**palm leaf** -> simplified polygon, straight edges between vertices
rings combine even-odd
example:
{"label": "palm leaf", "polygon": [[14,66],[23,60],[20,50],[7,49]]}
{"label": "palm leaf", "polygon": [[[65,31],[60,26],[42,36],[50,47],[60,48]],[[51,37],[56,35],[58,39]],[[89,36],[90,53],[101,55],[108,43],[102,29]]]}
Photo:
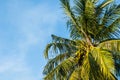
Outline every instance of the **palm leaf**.
{"label": "palm leaf", "polygon": [[115,0],[104,0],[102,3],[97,6],[97,8],[101,8],[101,9],[105,7],[110,4],[110,3],[114,1]]}
{"label": "palm leaf", "polygon": [[[104,76],[105,77],[108,79],[116,80],[114,79],[116,78],[112,75],[115,71],[115,69],[113,57],[111,53],[105,50],[99,48],[93,47],[92,51],[91,52],[92,55],[96,61],[100,68],[100,70]],[[112,73],[112,74],[111,75],[111,73]]]}
{"label": "palm leaf", "polygon": [[98,46],[104,49],[107,49],[111,51],[115,51],[119,52],[120,50],[120,39],[106,39],[108,40],[101,41],[99,45]]}
{"label": "palm leaf", "polygon": [[105,13],[102,14],[104,15],[102,19],[102,23],[101,23],[103,27],[103,29],[102,27],[100,31],[98,31],[98,35],[97,33],[96,37],[99,36],[99,39],[102,40],[106,38],[110,39],[109,38],[119,37],[120,30],[119,32],[120,26],[119,28],[120,22],[120,17],[119,16],[120,14],[118,14],[120,11],[120,5],[114,5],[113,3],[113,6],[111,6],[107,8],[106,7]]}
{"label": "palm leaf", "polygon": [[[44,80],[52,80],[54,76],[56,79],[58,75],[61,75],[63,77],[68,74],[67,73],[69,73],[70,70],[77,64],[78,60],[72,57],[71,57],[62,62],[64,61],[56,67],[50,73],[47,74],[47,76],[44,77]],[[58,80],[60,80],[59,78]],[[55,77],[56,76],[56,77]]]}
{"label": "palm leaf", "polygon": [[70,51],[72,46],[68,45],[70,44],[58,43],[49,43],[51,44],[47,44],[45,51],[44,49],[44,54],[45,58],[48,58],[49,56],[49,54],[48,54],[51,48],[53,52],[50,53],[56,53],[56,54],[60,52],[60,53],[64,53],[65,52]]}
{"label": "palm leaf", "polygon": [[45,67],[44,66],[43,74],[46,74],[50,72],[58,65],[64,60],[69,57],[71,57],[69,56],[73,53],[69,54],[71,53],[62,53],[64,54],[59,54],[59,55],[49,60]]}
{"label": "palm leaf", "polygon": [[84,34],[87,38],[87,35],[83,30],[81,26],[79,25],[73,12],[71,9],[69,0],[60,0],[62,4],[62,8],[63,7],[66,14],[70,19],[72,23],[73,24],[75,29],[76,29],[80,36],[82,35],[80,34]]}
{"label": "palm leaf", "polygon": [[52,37],[52,41],[55,42],[67,44],[71,44],[75,45],[76,44],[75,41],[68,39],[56,36],[57,35],[51,35]]}
{"label": "palm leaf", "polygon": [[69,78],[69,80],[81,80],[80,75],[80,67],[79,67],[75,68],[75,69],[71,74]]}
{"label": "palm leaf", "polygon": [[113,57],[115,63],[116,75],[120,75],[120,39],[115,39],[111,40],[106,40],[102,42],[101,43],[99,46],[104,49],[106,49],[110,51],[112,53]]}

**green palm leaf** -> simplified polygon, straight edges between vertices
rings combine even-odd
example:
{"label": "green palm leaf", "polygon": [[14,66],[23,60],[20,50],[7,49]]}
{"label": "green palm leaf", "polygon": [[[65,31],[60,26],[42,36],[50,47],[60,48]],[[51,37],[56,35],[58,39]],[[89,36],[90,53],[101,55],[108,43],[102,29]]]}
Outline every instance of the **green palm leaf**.
{"label": "green palm leaf", "polygon": [[120,40],[118,39],[114,40],[116,39],[112,40],[108,40],[101,42],[101,44],[99,46],[104,49],[106,49],[110,51],[112,53],[115,64],[116,71],[116,75],[120,75]]}
{"label": "green palm leaf", "polygon": [[[65,75],[67,75],[68,72],[75,66],[78,61],[78,60],[72,57],[68,58],[68,59],[64,61],[60,64],[54,69],[49,73],[47,75],[44,79],[45,80],[52,80],[53,78],[53,77],[58,78],[59,74],[60,75],[64,78],[66,78]],[[60,80],[59,78],[58,80]],[[55,77],[55,76],[56,76],[57,77]]]}
{"label": "green palm leaf", "polygon": [[43,73],[46,74],[50,72],[51,71],[64,60],[69,57],[70,57],[71,54],[69,53],[65,53],[61,54],[49,60],[45,67],[44,68]]}
{"label": "green palm leaf", "polygon": [[97,62],[98,66],[99,64],[100,69],[104,76],[107,76],[109,80],[110,79],[115,80],[114,78],[115,77],[110,74],[115,72],[114,63],[113,57],[111,53],[105,50],[101,50],[100,48],[93,47],[92,51],[91,52],[92,55]]}
{"label": "green palm leaf", "polygon": [[48,54],[50,49],[52,49],[53,52],[51,53],[60,53],[58,52],[62,53],[70,51],[70,49],[73,47],[67,44],[61,43],[51,43],[47,45],[45,51],[44,49],[44,54],[45,58],[48,58],[49,54]]}

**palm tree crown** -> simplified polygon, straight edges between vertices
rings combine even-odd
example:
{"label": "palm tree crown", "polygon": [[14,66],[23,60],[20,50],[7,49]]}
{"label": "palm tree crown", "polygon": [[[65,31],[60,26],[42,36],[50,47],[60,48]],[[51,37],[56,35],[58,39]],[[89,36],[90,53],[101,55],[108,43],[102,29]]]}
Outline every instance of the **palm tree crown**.
{"label": "palm tree crown", "polygon": [[[44,55],[48,60],[48,62],[45,67],[43,72],[46,76],[45,75],[44,80],[117,80],[117,76],[119,75],[120,71],[120,5],[116,4],[115,3],[114,1],[110,0],[105,0],[102,2],[97,1],[99,0],[74,0],[74,6],[70,6],[70,0],[60,0],[67,17],[67,28],[69,29],[70,33],[70,39],[68,39],[60,37],[53,35],[52,36],[53,41],[47,45],[45,50]],[[49,56],[53,53],[54,57]]]}

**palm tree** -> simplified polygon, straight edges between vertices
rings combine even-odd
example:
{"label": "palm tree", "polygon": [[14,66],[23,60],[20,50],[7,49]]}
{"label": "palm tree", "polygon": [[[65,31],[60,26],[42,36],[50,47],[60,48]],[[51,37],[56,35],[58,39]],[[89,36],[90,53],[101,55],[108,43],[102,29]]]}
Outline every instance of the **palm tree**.
{"label": "palm tree", "polygon": [[48,62],[44,68],[43,72],[46,76],[45,75],[44,80],[117,80],[117,76],[119,76],[120,72],[120,5],[116,4],[115,3],[114,1],[110,0],[105,0],[101,2],[97,0],[74,0],[74,5],[72,7],[69,0],[60,0],[67,17],[67,28],[69,29],[70,33],[70,39],[68,39],[52,35],[52,39],[53,41],[47,45],[44,54],[45,58],[48,59]]}

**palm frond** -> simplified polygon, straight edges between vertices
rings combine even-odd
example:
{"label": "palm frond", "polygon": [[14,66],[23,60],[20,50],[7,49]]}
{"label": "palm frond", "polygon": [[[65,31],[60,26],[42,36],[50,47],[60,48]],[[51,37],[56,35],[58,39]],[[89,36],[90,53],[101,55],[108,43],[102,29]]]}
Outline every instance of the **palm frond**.
{"label": "palm frond", "polygon": [[97,6],[97,8],[100,8],[98,9],[102,8],[101,9],[103,8],[110,4],[110,3],[114,1],[115,0],[104,0],[102,3]]}
{"label": "palm frond", "polygon": [[101,41],[99,45],[98,46],[104,49],[111,50],[109,51],[119,52],[120,50],[120,39],[106,39],[108,40]]}
{"label": "palm frond", "polygon": [[[103,14],[104,14],[102,20],[103,18],[102,23],[103,24],[106,26],[107,26],[111,23],[114,22],[118,17],[119,19],[120,13],[119,15],[120,9],[120,5],[113,4],[105,8],[105,10]],[[109,22],[110,22],[110,23],[109,24]]]}
{"label": "palm frond", "polygon": [[45,67],[44,66],[43,74],[46,74],[50,72],[58,65],[64,60],[68,58],[68,56],[69,58],[72,53],[62,53],[64,54],[60,54],[53,58],[49,60]]}
{"label": "palm frond", "polygon": [[72,73],[69,78],[69,80],[81,80],[80,73],[81,75],[80,71],[80,67],[79,67],[75,68],[75,69]]}
{"label": "palm frond", "polygon": [[76,26],[76,24],[75,15],[73,13],[70,6],[70,2],[69,1],[71,0],[60,0],[62,4],[62,6],[64,9],[66,14],[72,21]]}
{"label": "palm frond", "polygon": [[51,54],[56,53],[57,54],[58,53],[62,53],[66,52],[71,51],[71,48],[75,48],[69,44],[59,43],[49,43],[51,44],[47,44],[45,51],[44,49],[44,54],[45,58],[48,58],[49,56],[49,52],[51,48],[52,50]]}
{"label": "palm frond", "polygon": [[[68,75],[69,71],[77,64],[78,60],[72,57],[71,57],[67,59],[60,64],[49,73],[48,72],[47,76],[44,77],[44,80],[52,80],[54,76],[56,78],[57,78],[59,74],[60,75],[62,76],[60,77],[65,77],[63,76]],[[59,80],[59,79],[58,78],[58,80]]]}
{"label": "palm frond", "polygon": [[110,51],[112,53],[113,57],[115,63],[116,75],[120,75],[120,39],[115,39],[111,40],[106,40],[102,42],[101,42],[99,46],[104,49],[106,49]]}
{"label": "palm frond", "polygon": [[72,44],[75,45],[76,44],[75,41],[68,39],[60,37],[57,36],[52,34],[51,37],[52,35],[52,41],[58,43]]}
{"label": "palm frond", "polygon": [[68,20],[67,23],[67,27],[70,33],[70,37],[74,40],[78,40],[82,38],[84,36],[81,34],[79,34],[79,32],[77,28],[75,26],[71,20]]}
{"label": "palm frond", "polygon": [[104,16],[104,8],[105,8],[114,1],[112,0],[104,0],[103,2],[97,5],[95,9],[96,9],[96,13],[97,19],[99,22],[100,23],[102,22],[100,21],[103,14]]}
{"label": "palm frond", "polygon": [[[91,54],[88,52],[85,57],[83,63],[81,67],[80,65],[80,69],[78,73],[79,73],[79,77],[83,80],[104,80],[105,79],[101,72],[99,67],[97,63]],[[97,75],[97,76],[94,75],[98,74]],[[93,66],[93,64],[94,64],[94,65]]]}
{"label": "palm frond", "polygon": [[74,4],[75,4],[73,8],[74,8],[74,13],[75,11],[76,15],[80,16],[84,15],[85,8],[86,0],[74,0]]}
{"label": "palm frond", "polygon": [[120,26],[119,28],[120,22],[120,13],[119,15],[120,11],[120,5],[112,4],[110,5],[103,9],[105,10],[102,10],[102,13],[98,16],[98,20],[97,20],[99,24],[98,26],[98,30],[96,31],[98,31],[95,37],[97,41],[98,40],[102,40],[101,41],[105,39],[116,38],[114,37],[119,37],[120,31],[119,32]]}
{"label": "palm frond", "polygon": [[87,36],[81,27],[81,25],[79,25],[77,20],[76,17],[71,9],[69,0],[60,0],[62,4],[62,8],[63,7],[66,14],[70,19],[72,23],[75,30],[77,30],[77,31],[81,37],[81,34],[84,34],[87,38]]}
{"label": "palm frond", "polygon": [[[115,71],[114,60],[113,60],[113,57],[112,54],[109,51],[106,50],[103,50],[99,48],[96,48],[94,47],[92,50],[91,53],[94,58],[99,66],[99,65],[101,73],[101,71],[105,78],[106,77],[107,79],[112,79],[112,80],[115,80],[115,77],[112,74],[114,74]],[[111,73],[112,73],[112,74]]]}

